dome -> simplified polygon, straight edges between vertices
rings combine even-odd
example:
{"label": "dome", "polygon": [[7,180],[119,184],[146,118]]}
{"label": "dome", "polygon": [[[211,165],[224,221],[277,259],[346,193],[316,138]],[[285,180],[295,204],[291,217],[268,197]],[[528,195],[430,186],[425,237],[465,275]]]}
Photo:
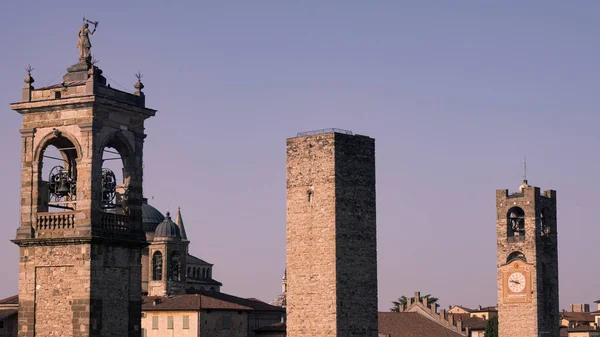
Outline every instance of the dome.
{"label": "dome", "polygon": [[181,238],[180,228],[171,220],[170,214],[171,213],[167,212],[164,221],[160,223],[156,229],[154,236],[155,239],[160,237],[161,238]]}
{"label": "dome", "polygon": [[142,228],[144,232],[154,232],[156,228],[165,218],[163,214],[155,208],[153,206],[149,205],[145,197],[142,204]]}

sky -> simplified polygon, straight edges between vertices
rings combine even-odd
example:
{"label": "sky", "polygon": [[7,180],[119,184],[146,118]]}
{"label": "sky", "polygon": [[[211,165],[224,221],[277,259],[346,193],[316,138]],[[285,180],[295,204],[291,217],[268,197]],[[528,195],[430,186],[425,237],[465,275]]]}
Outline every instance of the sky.
{"label": "sky", "polygon": [[600,233],[595,201],[600,190],[599,117],[600,1],[350,1],[29,1],[3,3],[0,13],[0,97],[2,150],[0,208],[4,223],[0,226],[1,297],[18,293],[18,247],[10,242],[19,224],[20,114],[10,110],[9,103],[20,100],[26,65],[31,64],[36,87],[60,82],[67,67],[77,62],[77,32],[84,16],[101,22],[91,39],[93,52],[112,87],[133,92],[134,72],[143,72],[147,106],[159,110],[146,124],[144,192],[152,205],[163,212],[181,207],[192,254],[214,264],[213,277],[223,283],[222,292],[270,301],[280,293],[285,260],[285,143],[301,131],[341,127],[376,139],[379,310],[389,310],[394,299],[418,291],[435,295],[443,307],[453,304],[471,306],[496,304],[495,189],[516,190],[523,178],[523,158],[527,157],[527,177],[531,185],[557,190],[560,308],[568,308],[569,303],[589,303],[600,298],[597,246]]}

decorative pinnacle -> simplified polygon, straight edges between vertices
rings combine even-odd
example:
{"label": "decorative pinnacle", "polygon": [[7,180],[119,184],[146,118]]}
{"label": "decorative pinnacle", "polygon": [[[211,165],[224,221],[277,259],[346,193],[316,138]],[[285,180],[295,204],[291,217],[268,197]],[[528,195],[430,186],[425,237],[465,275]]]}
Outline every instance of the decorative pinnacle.
{"label": "decorative pinnacle", "polygon": [[137,78],[137,82],[134,85],[135,90],[136,88],[136,93],[140,95],[141,91],[144,87],[143,83],[141,81],[143,75],[139,70],[138,72],[133,75]]}
{"label": "decorative pinnacle", "polygon": [[24,69],[27,71],[27,75],[24,80],[25,83],[30,86],[34,81],[33,77],[31,76],[31,72],[35,69],[29,65]]}

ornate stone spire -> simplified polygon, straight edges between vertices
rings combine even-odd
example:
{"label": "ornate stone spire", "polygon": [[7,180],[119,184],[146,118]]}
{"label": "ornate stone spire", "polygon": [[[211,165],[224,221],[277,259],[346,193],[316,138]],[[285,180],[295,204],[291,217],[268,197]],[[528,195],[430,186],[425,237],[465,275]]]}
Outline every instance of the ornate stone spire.
{"label": "ornate stone spire", "polygon": [[178,211],[177,213],[175,222],[178,227],[179,227],[182,239],[186,241],[188,240],[187,237],[184,226],[183,220],[181,214],[180,207],[178,207]]}

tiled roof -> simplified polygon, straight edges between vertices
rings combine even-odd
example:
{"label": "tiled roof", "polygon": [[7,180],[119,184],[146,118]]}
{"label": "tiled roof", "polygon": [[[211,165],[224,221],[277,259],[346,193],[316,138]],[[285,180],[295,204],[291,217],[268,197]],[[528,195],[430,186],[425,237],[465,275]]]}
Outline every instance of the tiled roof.
{"label": "tiled roof", "polygon": [[470,317],[470,313],[447,313],[448,316],[453,316],[455,322],[456,321],[464,321],[464,320],[469,318]]}
{"label": "tiled roof", "polygon": [[451,311],[451,309],[456,307],[468,312],[472,312],[474,310],[460,305],[454,305],[456,306],[452,306],[450,309]]}
{"label": "tiled roof", "polygon": [[194,279],[189,277],[186,280],[186,282],[191,283],[203,285],[209,285],[207,286],[213,285],[222,286],[222,283],[218,281],[211,278]]}
{"label": "tiled roof", "polygon": [[186,262],[188,263],[206,265],[213,266],[213,264],[211,264],[203,260],[192,255],[190,255],[188,254]]}
{"label": "tiled roof", "polygon": [[496,312],[498,311],[497,307],[493,306],[489,306],[487,307],[478,308],[478,309],[471,311],[474,312]]}
{"label": "tiled roof", "polygon": [[479,317],[471,317],[464,319],[462,322],[463,327],[467,327],[471,329],[472,330],[484,330],[487,324],[487,320],[484,319]]}
{"label": "tiled roof", "polygon": [[[270,305],[264,302],[242,298],[218,292],[206,291],[198,291],[198,294],[192,294],[165,296],[147,296],[143,297],[142,310],[147,311],[180,310],[220,309],[274,311],[283,312],[282,308]],[[156,299],[158,303],[154,304]]]}
{"label": "tiled roof", "polygon": [[18,314],[18,309],[0,309],[0,319],[4,319],[12,316]]}
{"label": "tiled roof", "polygon": [[18,304],[18,295],[14,295],[3,299],[0,299],[0,304]]}
{"label": "tiled roof", "polygon": [[277,323],[262,327],[259,328],[254,330],[256,332],[286,332],[286,324],[282,322],[278,322],[280,323]]}
{"label": "tiled roof", "polygon": [[380,334],[385,334],[394,337],[400,336],[405,337],[421,337],[425,336],[446,337],[464,337],[464,336],[441,325],[416,312],[379,312],[378,317],[378,329]]}
{"label": "tiled roof", "polygon": [[561,318],[569,321],[584,322],[594,322],[595,320],[594,316],[590,313],[588,312],[562,312],[561,314]]}

